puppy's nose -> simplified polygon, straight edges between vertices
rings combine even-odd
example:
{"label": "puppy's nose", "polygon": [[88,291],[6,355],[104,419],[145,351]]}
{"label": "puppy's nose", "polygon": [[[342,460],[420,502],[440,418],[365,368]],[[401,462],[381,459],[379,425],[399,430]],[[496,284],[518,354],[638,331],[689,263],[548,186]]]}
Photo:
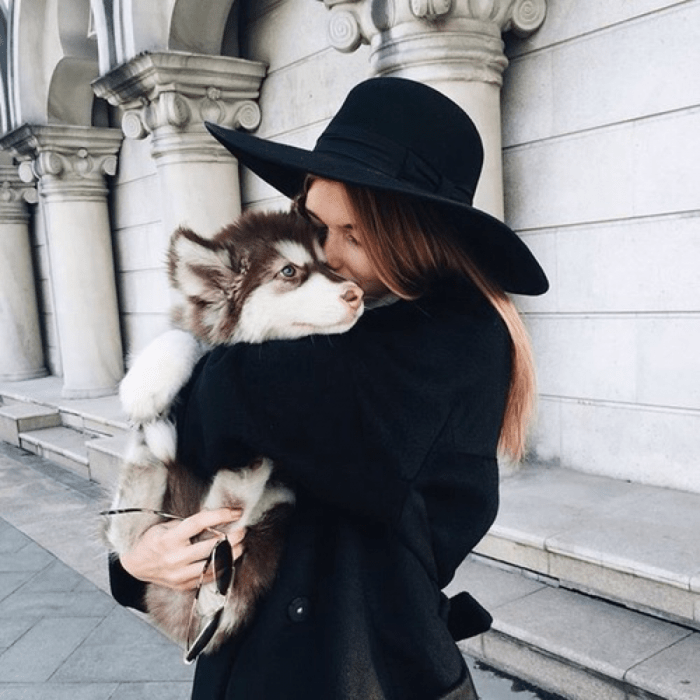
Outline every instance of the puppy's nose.
{"label": "puppy's nose", "polygon": [[357,310],[360,306],[362,302],[363,293],[360,287],[353,285],[348,287],[341,297],[353,310]]}

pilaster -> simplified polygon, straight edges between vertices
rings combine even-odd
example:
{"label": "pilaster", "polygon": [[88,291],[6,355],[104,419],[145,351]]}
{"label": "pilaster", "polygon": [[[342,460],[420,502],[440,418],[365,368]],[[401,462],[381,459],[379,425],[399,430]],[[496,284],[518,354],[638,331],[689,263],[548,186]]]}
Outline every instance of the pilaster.
{"label": "pilaster", "polygon": [[20,162],[19,177],[27,184],[36,180],[45,215],[47,240],[57,328],[64,378],[63,395],[68,398],[88,398],[114,393],[123,373],[122,350],[105,177],[116,173],[117,155],[122,139],[119,130],[61,125],[24,125],[0,138],[0,146],[14,154]]}
{"label": "pilaster", "polygon": [[92,86],[95,94],[122,109],[122,130],[127,138],[140,139],[150,137],[163,195],[163,224],[166,234],[185,223],[204,235],[212,235],[240,213],[241,205],[237,162],[205,129],[204,120],[235,128],[254,130],[259,125],[261,116],[257,101],[266,66],[258,62],[226,57],[178,53],[151,53],[138,56],[95,81]]}
{"label": "pilaster", "polygon": [[353,51],[363,43],[370,44],[372,70],[375,75],[391,75],[413,79],[435,87],[461,105],[475,121],[484,142],[485,155],[483,172],[475,198],[475,205],[502,219],[503,214],[503,193],[501,156],[500,91],[503,73],[508,64],[503,48],[502,33],[509,30],[524,37],[536,31],[545,19],[547,0],[393,0],[322,0],[329,10],[328,35],[330,44],[343,53]]}
{"label": "pilaster", "polygon": [[0,329],[0,381],[19,381],[45,376],[47,372],[44,362],[34,273],[28,223],[29,217],[28,204],[34,204],[37,200],[36,189],[21,182],[15,165],[0,165]]}

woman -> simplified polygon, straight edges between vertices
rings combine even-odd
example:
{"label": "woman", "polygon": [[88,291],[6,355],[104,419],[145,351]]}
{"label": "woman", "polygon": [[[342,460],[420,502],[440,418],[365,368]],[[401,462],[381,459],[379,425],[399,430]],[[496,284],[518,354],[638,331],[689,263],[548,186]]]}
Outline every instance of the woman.
{"label": "woman", "polygon": [[[219,348],[202,361],[180,398],[177,419],[181,458],[192,470],[207,477],[221,464],[244,464],[252,455],[265,454],[275,461],[279,475],[294,485],[297,499],[276,581],[248,629],[216,653],[199,657],[193,698],[303,700],[464,700],[477,697],[455,641],[487,630],[490,616],[466,593],[449,602],[440,591],[495,519],[498,499],[497,449],[520,458],[535,388],[530,347],[518,314],[505,293],[540,294],[548,289],[545,274],[523,243],[505,225],[471,206],[483,159],[482,144],[473,123],[457,105],[429,87],[403,79],[375,78],[356,86],[311,152],[209,125],[210,131],[244,164],[296,202],[299,212],[317,224],[329,267],[363,287],[369,309],[346,335]],[[112,589],[120,602],[138,607],[142,579],[190,589],[197,585],[208,544],[190,544],[190,537],[207,527],[236,520],[236,513],[215,511],[149,530],[132,553],[112,563]],[[245,549],[244,532],[233,535],[236,557]]]}

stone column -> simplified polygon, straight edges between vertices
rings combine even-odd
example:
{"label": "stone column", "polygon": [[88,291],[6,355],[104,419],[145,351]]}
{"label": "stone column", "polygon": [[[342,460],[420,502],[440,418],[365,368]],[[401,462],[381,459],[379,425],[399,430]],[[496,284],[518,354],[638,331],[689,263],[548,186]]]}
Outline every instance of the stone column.
{"label": "stone column", "polygon": [[21,160],[19,172],[23,182],[37,181],[44,212],[58,335],[64,377],[63,396],[67,398],[90,398],[114,393],[123,373],[123,361],[106,187],[104,175],[115,175],[122,135],[118,130],[64,125],[25,125],[0,138],[0,146],[11,151]]}
{"label": "stone column", "polygon": [[352,52],[362,43],[370,43],[372,70],[375,75],[406,77],[427,84],[443,92],[466,110],[474,121],[483,139],[485,155],[482,176],[475,197],[475,205],[499,218],[503,218],[503,192],[500,93],[503,72],[508,63],[503,51],[502,32],[512,30],[520,36],[527,36],[541,27],[546,11],[546,0],[395,0],[392,4],[382,0],[322,0],[331,11],[328,23],[328,36],[331,44],[340,51]]}
{"label": "stone column", "polygon": [[28,223],[29,218],[28,203],[37,203],[36,188],[25,185],[19,178],[16,165],[0,165],[0,381],[19,381],[46,376],[37,302],[37,298]]}
{"label": "stone column", "polygon": [[128,138],[140,139],[152,134],[152,154],[155,160],[161,183],[164,231],[168,236],[179,225],[186,224],[202,235],[211,236],[241,212],[240,188],[237,161],[205,130],[204,121],[209,121],[233,128],[256,129],[260,121],[260,111],[256,102],[267,67],[262,63],[228,57],[174,53],[151,53],[138,56],[95,81],[93,85],[94,94],[123,109],[122,128]]}

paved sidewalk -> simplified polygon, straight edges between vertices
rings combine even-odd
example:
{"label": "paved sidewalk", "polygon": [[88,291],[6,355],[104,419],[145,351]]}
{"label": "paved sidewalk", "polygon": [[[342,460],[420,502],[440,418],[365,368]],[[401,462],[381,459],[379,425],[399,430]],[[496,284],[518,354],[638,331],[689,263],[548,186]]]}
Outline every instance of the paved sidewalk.
{"label": "paved sidewalk", "polygon": [[107,585],[105,552],[97,537],[97,513],[105,499],[99,487],[9,445],[0,442],[0,700],[185,700],[189,698],[193,668],[182,664],[180,650],[135,614],[117,605],[105,589]]}
{"label": "paved sidewalk", "polygon": [[[105,549],[98,537],[99,512],[108,501],[100,486],[32,454],[0,441],[0,700],[189,700],[193,668],[181,663],[181,650],[133,612],[118,606],[109,595]],[[482,700],[558,700],[513,678],[498,673],[467,658]]]}

